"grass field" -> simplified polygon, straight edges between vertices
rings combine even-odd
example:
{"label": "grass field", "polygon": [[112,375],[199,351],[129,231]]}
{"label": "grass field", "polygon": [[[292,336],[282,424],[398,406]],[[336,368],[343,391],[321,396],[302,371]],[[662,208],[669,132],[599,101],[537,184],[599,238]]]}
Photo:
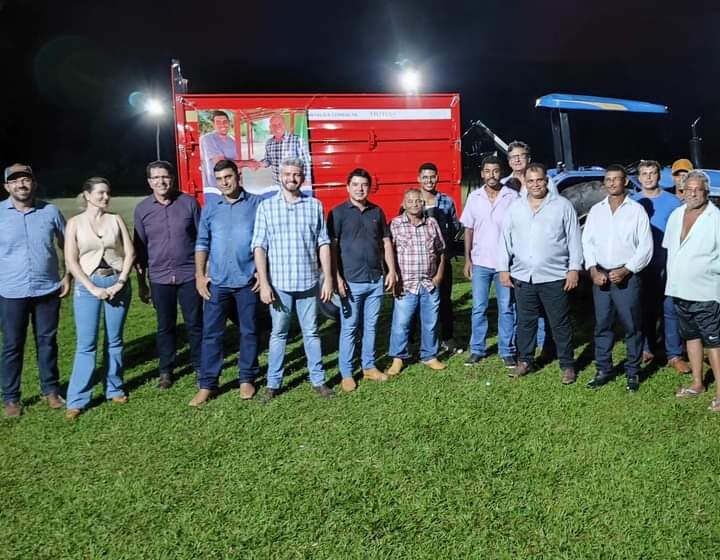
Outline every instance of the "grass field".
{"label": "grass field", "polygon": [[[131,402],[123,406],[104,403],[98,388],[94,407],[72,424],[39,400],[33,349],[28,348],[23,386],[25,413],[18,421],[0,421],[0,557],[9,559],[82,558],[656,558],[717,558],[720,550],[720,494],[718,490],[720,418],[705,411],[710,397],[680,402],[673,395],[681,379],[668,368],[651,368],[638,394],[627,394],[622,377],[595,393],[582,386],[594,375],[589,339],[592,325],[587,293],[578,293],[575,300],[580,382],[563,388],[556,363],[524,379],[512,382],[495,355],[473,368],[463,367],[461,356],[450,359],[448,370],[436,374],[417,364],[386,384],[360,383],[357,392],[324,402],[310,392],[299,338],[288,349],[286,391],[268,406],[239,400],[234,379],[236,353],[228,356],[221,381],[222,395],[198,411],[186,405],[196,389],[190,370],[167,392],[157,391],[153,311],[134,298],[126,328],[126,382]],[[74,350],[74,327],[70,302],[64,301],[60,337],[62,381],[67,382]],[[470,298],[467,281],[455,286],[458,338],[468,339]],[[327,322],[323,328],[324,361],[333,384],[338,382],[335,325]],[[386,301],[379,343],[385,366],[390,307]],[[233,330],[229,328],[228,347],[234,349]],[[616,346],[617,360],[622,360],[623,346]]]}

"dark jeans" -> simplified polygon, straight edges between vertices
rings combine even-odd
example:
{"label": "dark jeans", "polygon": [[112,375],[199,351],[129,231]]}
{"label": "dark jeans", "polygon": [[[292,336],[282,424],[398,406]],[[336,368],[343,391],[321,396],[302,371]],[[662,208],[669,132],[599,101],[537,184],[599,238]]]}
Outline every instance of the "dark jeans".
{"label": "dark jeans", "polygon": [[217,286],[210,286],[211,299],[205,302],[204,309],[202,347],[202,365],[199,378],[199,389],[216,389],[223,362],[223,342],[226,322],[230,309],[235,308],[238,317],[239,345],[238,367],[240,383],[253,382],[259,373],[258,356],[257,318],[258,296],[251,289],[251,285],[240,288],[232,288]]}
{"label": "dark jeans", "polygon": [[440,302],[439,313],[440,337],[442,341],[446,341],[454,337],[454,323],[452,299],[453,271],[452,273],[452,260],[446,257],[443,278],[439,288]]}
{"label": "dark jeans", "polygon": [[41,390],[44,395],[58,392],[58,384],[59,374],[57,364],[58,348],[56,338],[59,318],[60,300],[57,292],[45,296],[22,298],[0,298],[0,318],[3,335],[1,374],[4,403],[19,402],[21,395],[20,391],[24,352],[28,323],[32,322],[36,348]]}
{"label": "dark jeans", "polygon": [[664,267],[648,267],[639,273],[642,281],[642,291],[641,295],[642,309],[642,328],[644,335],[644,350],[655,354],[659,354],[657,326],[659,317],[661,318],[665,356],[668,360],[682,355],[683,351],[682,342],[679,332],[678,319],[671,297],[664,294],[666,281],[666,272]]}
{"label": "dark jeans", "polygon": [[594,333],[595,355],[597,371],[608,374],[612,371],[612,349],[614,341],[613,324],[617,316],[625,332],[625,338],[627,350],[627,357],[625,363],[625,369],[628,376],[638,374],[641,363],[643,347],[641,296],[641,278],[636,275],[632,275],[620,284],[607,284],[602,287],[593,285],[593,297],[595,313],[595,329]]}
{"label": "dark jeans", "polygon": [[517,308],[517,344],[519,360],[533,365],[536,343],[538,320],[544,308],[557,351],[560,367],[564,369],[574,367],[574,352],[568,295],[563,289],[565,280],[535,284],[513,279]]}
{"label": "dark jeans", "polygon": [[178,285],[171,285],[150,283],[151,294],[157,317],[157,332],[156,339],[159,358],[159,369],[161,373],[172,373],[176,366],[177,342],[177,309],[179,301],[189,342],[191,359],[196,372],[200,371],[201,365],[202,331],[202,299],[197,292],[194,280]]}

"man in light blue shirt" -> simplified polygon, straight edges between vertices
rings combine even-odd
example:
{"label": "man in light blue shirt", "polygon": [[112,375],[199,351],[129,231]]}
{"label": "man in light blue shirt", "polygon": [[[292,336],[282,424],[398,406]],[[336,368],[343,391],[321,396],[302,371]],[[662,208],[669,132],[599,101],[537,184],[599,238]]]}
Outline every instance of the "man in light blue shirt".
{"label": "man in light blue shirt", "polygon": [[[195,247],[195,273],[197,290],[205,301],[203,317],[203,331],[200,374],[198,381],[199,391],[190,402],[190,406],[199,406],[211,398],[216,390],[223,363],[223,342],[226,320],[233,304],[237,311],[240,342],[238,362],[240,393],[241,399],[251,399],[255,393],[254,383],[259,371],[258,361],[257,310],[257,283],[255,277],[255,267],[251,247],[252,234],[260,197],[246,192],[241,186],[238,168],[232,160],[222,160],[215,165],[215,178],[223,196],[206,202],[201,215]],[[209,276],[207,271],[209,258]]]}
{"label": "man in light blue shirt", "polygon": [[505,218],[499,243],[496,268],[500,275],[501,284],[509,288],[514,287],[517,304],[517,334],[518,364],[510,375],[515,378],[527,375],[533,368],[538,319],[544,307],[556,347],[565,385],[576,381],[569,303],[567,293],[577,286],[582,263],[582,250],[580,229],[575,211],[567,199],[548,192],[546,170],[542,164],[534,163],[528,166],[526,173],[527,197],[522,197],[510,206]]}
{"label": "man in light blue shirt", "polygon": [[283,161],[280,167],[281,190],[278,194],[262,202],[258,210],[252,242],[258,274],[261,300],[270,306],[272,329],[269,346],[266,402],[274,398],[280,390],[284,372],[283,365],[292,311],[295,306],[302,332],[310,379],[314,391],[322,397],[332,397],[333,391],[325,385],[325,376],[317,324],[318,263],[322,269],[320,296],[323,303],[331,300],[333,289],[330,242],[320,201],[301,192],[300,188],[304,181],[304,161],[300,158],[291,158]]}
{"label": "man in light blue shirt", "polygon": [[34,198],[38,184],[29,165],[15,164],[5,169],[4,186],[10,197],[0,204],[0,320],[3,336],[1,374],[5,416],[18,417],[22,413],[20,387],[25,343],[28,324],[31,320],[35,336],[38,366],[42,392],[51,408],[62,408],[65,402],[59,394],[57,358],[58,350],[56,339],[59,318],[60,298],[65,297],[70,289],[69,276],[60,279],[55,241],[61,249],[64,243],[65,220],[55,205]]}

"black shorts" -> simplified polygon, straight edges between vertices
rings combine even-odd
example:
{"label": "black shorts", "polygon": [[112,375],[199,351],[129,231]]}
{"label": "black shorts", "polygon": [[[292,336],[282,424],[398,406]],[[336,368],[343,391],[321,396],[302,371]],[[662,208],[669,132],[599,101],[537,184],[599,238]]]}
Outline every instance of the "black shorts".
{"label": "black shorts", "polygon": [[720,303],[713,301],[698,302],[685,300],[678,298],[673,298],[674,305],[677,313],[680,333],[681,337],[686,340],[702,339],[703,345],[708,348],[715,348],[720,347]]}

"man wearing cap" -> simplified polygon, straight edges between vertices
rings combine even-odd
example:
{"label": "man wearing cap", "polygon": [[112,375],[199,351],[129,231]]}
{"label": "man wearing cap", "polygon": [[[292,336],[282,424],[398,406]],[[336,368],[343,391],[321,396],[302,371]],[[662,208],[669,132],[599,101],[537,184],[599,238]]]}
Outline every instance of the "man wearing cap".
{"label": "man wearing cap", "polygon": [[1,377],[5,416],[18,417],[22,412],[20,390],[24,351],[28,323],[32,323],[36,344],[37,360],[42,392],[51,408],[58,409],[63,407],[64,401],[59,394],[57,358],[58,350],[56,338],[59,318],[60,299],[69,293],[70,281],[67,275],[60,279],[55,240],[61,249],[64,244],[65,219],[55,205],[35,199],[37,183],[30,165],[14,164],[4,170],[4,186],[9,195],[0,208],[0,310],[0,321],[3,336]]}
{"label": "man wearing cap", "polygon": [[717,381],[720,377],[720,210],[709,202],[709,180],[705,172],[694,170],[689,172],[685,180],[686,204],[673,212],[668,221],[662,245],[667,251],[667,283],[665,294],[673,298],[682,336],[686,341],[693,377],[692,384],[679,390],[675,395],[680,398],[692,398],[706,391],[703,381],[703,357],[706,349],[715,378],[716,394],[709,407],[710,412],[720,412],[720,385]]}
{"label": "man wearing cap", "polygon": [[694,169],[692,162],[686,158],[682,158],[675,161],[672,165],[671,171],[676,195],[680,200],[684,200],[684,190],[683,181],[687,174]]}
{"label": "man wearing cap", "polygon": [[690,367],[682,357],[683,350],[678,328],[677,316],[670,298],[664,295],[666,279],[666,251],[661,244],[670,213],[683,204],[678,198],[659,187],[659,182],[661,167],[657,161],[649,160],[641,160],[638,170],[638,179],[643,189],[631,197],[643,206],[649,216],[654,244],[652,261],[641,273],[642,284],[643,330],[645,337],[643,356],[643,362],[653,361],[658,351],[657,322],[662,309],[664,349],[668,365],[681,374],[690,373]]}

